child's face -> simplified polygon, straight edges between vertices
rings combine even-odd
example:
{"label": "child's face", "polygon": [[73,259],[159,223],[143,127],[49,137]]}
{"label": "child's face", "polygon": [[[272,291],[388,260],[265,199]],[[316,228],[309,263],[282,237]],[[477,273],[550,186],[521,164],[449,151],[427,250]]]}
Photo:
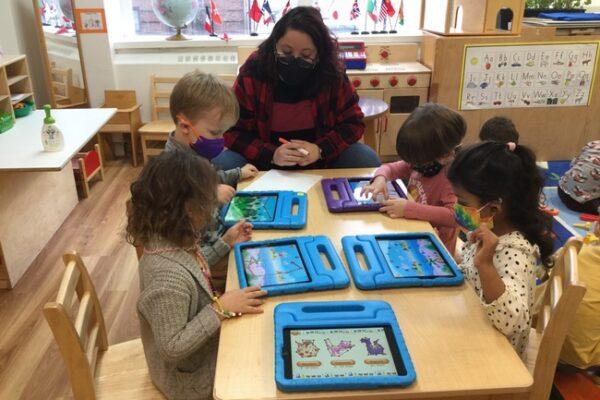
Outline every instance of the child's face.
{"label": "child's face", "polygon": [[215,139],[222,138],[224,133],[221,127],[221,119],[222,113],[220,107],[215,107],[204,113],[194,122],[192,122],[184,116],[179,116],[179,125],[183,133],[188,139],[190,144],[195,144],[200,137],[208,139]]}
{"label": "child's face", "polygon": [[452,185],[454,192],[457,197],[457,203],[465,207],[468,207],[479,210],[479,214],[482,220],[489,219],[497,215],[500,210],[499,204],[495,201],[483,203],[479,197],[469,192],[465,189],[460,186]]}

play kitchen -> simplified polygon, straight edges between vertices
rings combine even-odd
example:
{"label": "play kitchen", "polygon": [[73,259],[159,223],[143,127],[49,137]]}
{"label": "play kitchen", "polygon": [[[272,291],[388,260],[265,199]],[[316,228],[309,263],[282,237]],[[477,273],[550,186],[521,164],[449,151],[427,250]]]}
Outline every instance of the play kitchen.
{"label": "play kitchen", "polygon": [[395,145],[397,132],[410,113],[417,107],[427,102],[430,82],[431,70],[416,61],[418,57],[418,44],[382,45],[365,45],[361,42],[351,42],[349,43],[340,43],[341,53],[347,67],[347,74],[351,82],[356,89],[359,96],[379,99],[388,104],[388,113],[377,122],[375,129],[375,149],[384,161],[397,158]]}

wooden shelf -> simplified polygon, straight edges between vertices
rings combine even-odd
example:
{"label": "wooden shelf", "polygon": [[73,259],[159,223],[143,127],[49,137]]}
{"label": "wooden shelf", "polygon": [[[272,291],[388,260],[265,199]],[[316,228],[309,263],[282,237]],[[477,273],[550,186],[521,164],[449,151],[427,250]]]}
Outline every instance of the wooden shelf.
{"label": "wooden shelf", "polygon": [[6,99],[11,97],[8,95],[0,95],[0,101],[4,101]]}
{"label": "wooden shelf", "polygon": [[[14,105],[29,98],[34,94],[32,93],[19,93],[17,94],[13,94],[11,97],[11,101],[12,105]],[[19,96],[15,99],[13,99],[12,96]]]}
{"label": "wooden shelf", "polygon": [[7,79],[8,85],[10,86],[15,84],[19,82],[28,78],[28,75],[15,75],[17,76],[12,76]]}

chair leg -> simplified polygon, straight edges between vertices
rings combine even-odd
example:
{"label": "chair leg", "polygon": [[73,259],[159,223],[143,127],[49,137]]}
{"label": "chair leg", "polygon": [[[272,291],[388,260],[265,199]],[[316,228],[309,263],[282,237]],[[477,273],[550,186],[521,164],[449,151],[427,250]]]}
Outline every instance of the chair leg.
{"label": "chair leg", "polygon": [[144,135],[142,133],[141,138],[141,140],[142,152],[144,164],[146,164],[148,160],[148,152],[146,139]]}
{"label": "chair leg", "polygon": [[133,126],[130,132],[131,149],[132,155],[132,163],[135,168],[138,164],[137,155],[138,157],[137,150],[138,152],[137,145],[137,137],[136,133],[133,129]]}

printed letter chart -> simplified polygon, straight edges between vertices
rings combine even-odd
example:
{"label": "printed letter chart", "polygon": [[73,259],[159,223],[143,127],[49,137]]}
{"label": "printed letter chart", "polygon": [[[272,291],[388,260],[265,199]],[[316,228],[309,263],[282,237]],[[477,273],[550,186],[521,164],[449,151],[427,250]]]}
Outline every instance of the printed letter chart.
{"label": "printed letter chart", "polygon": [[598,42],[576,42],[567,44],[544,44],[473,46],[465,46],[461,92],[459,106],[461,110],[504,108],[557,107],[564,106],[588,106],[591,88],[594,81]]}

